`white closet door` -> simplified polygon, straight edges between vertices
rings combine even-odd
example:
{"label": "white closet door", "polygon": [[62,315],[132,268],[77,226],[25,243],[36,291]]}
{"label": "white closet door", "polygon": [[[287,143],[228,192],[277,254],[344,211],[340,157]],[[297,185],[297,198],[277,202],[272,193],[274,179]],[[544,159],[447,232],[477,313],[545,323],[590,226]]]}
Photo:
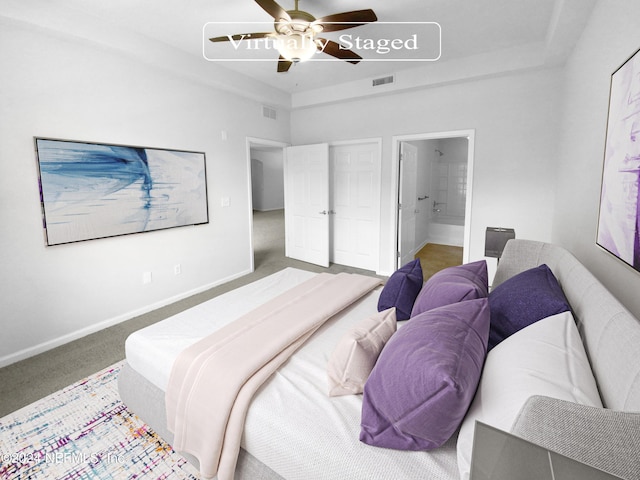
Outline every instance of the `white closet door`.
{"label": "white closet door", "polygon": [[376,271],[378,266],[379,232],[380,149],[377,143],[333,145],[330,149],[331,167],[331,240],[331,260],[335,263]]}
{"label": "white closet door", "polygon": [[329,265],[329,161],[328,144],[316,144],[285,148],[284,174],[285,178],[285,254],[289,257],[326,267]]}

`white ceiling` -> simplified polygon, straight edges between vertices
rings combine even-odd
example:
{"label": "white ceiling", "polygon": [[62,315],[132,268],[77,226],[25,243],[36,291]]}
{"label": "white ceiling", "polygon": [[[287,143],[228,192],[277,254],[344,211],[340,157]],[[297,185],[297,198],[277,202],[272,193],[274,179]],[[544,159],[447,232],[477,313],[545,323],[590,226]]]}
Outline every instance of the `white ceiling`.
{"label": "white ceiling", "polygon": [[[319,18],[333,13],[370,8],[374,10],[380,22],[437,22],[441,28],[441,56],[437,62],[399,63],[364,61],[354,65],[339,61],[308,62],[293,66],[288,73],[276,73],[276,54],[273,61],[216,62],[224,67],[240,72],[285,92],[295,93],[387,74],[406,69],[427,68],[431,65],[526,46],[536,46],[544,56],[561,62],[579,36],[596,0],[398,0],[392,1],[366,0],[300,0],[299,8]],[[75,32],[66,32],[78,36],[95,36],[94,41],[119,43],[118,48],[125,48],[123,42],[140,36],[160,47],[176,49],[205,62],[203,46],[209,56],[213,46],[221,56],[234,56],[230,43],[210,44],[203,35],[210,36],[218,27],[207,22],[266,22],[256,26],[256,31],[272,28],[272,19],[254,0],[0,0],[0,15],[52,29],[68,28],[75,21]],[[340,33],[359,34],[374,38],[379,34],[386,37],[390,36],[390,25],[373,24],[324,35],[335,40]],[[282,0],[278,3],[286,10],[293,9],[294,0]],[[218,34],[246,33],[246,30],[230,31],[237,25],[232,25]],[[398,26],[397,37],[406,37],[407,26]],[[127,47],[135,52],[136,44]]]}

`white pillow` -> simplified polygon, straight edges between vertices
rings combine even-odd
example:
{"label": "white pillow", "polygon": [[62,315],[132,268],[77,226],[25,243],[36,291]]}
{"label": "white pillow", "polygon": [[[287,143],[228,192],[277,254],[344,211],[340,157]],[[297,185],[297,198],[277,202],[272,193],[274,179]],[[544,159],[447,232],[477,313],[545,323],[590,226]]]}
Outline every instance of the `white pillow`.
{"label": "white pillow", "polygon": [[391,336],[396,332],[397,325],[396,318],[396,309],[393,307],[381,312],[377,312],[359,323],[343,336],[328,361],[327,370],[329,382],[329,396],[336,396],[362,393],[364,385],[368,378],[382,349]]}
{"label": "white pillow", "polygon": [[474,432],[476,420],[509,432],[519,412],[529,397],[537,394],[569,401],[584,405],[602,407],[600,396],[577,328],[571,312],[564,312],[541,320],[519,331],[506,339],[491,350],[487,356],[478,390],[461,426],[457,443],[458,466],[461,480],[467,480],[469,476]]}

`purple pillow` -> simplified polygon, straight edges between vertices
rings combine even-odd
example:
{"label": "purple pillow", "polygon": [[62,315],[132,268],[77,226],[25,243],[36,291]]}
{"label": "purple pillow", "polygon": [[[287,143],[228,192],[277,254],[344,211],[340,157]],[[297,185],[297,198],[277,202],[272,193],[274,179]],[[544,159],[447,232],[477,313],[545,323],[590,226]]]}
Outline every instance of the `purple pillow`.
{"label": "purple pillow", "polygon": [[490,317],[487,297],[445,306],[425,312],[413,318],[393,335],[383,349],[373,370],[364,387],[360,440],[369,445],[402,450],[430,450],[441,446],[450,438],[460,425],[476,392],[486,353]]}
{"label": "purple pillow", "polygon": [[395,307],[397,320],[405,320],[410,318],[412,308],[418,294],[423,284],[423,275],[419,258],[408,263],[392,274],[386,283],[380,295],[378,303],[378,311],[381,312],[390,308]]}
{"label": "purple pillow", "polygon": [[422,288],[415,302],[411,313],[412,317],[431,309],[467,300],[488,297],[488,280],[487,265],[485,259],[463,265],[445,268],[429,278]]}
{"label": "purple pillow", "polygon": [[514,333],[544,318],[570,310],[570,307],[561,288],[552,272],[545,263],[537,267],[527,270],[512,277],[496,287],[489,295],[489,302],[491,313],[491,324],[488,347],[489,350]]}

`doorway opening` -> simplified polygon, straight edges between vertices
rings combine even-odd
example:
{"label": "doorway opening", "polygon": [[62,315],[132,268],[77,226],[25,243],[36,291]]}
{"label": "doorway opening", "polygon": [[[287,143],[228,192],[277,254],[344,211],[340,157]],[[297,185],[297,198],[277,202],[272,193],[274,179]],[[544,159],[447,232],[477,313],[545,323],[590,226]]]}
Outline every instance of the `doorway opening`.
{"label": "doorway opening", "polygon": [[469,246],[471,195],[473,168],[474,130],[409,135],[393,137],[394,154],[397,166],[396,189],[398,204],[396,211],[395,238],[397,255],[394,264],[398,267],[415,258],[420,258],[426,278],[445,267],[468,262]]}
{"label": "doorway opening", "polygon": [[247,157],[249,176],[249,194],[251,247],[250,268],[253,272],[256,266],[260,266],[265,258],[274,258],[273,252],[284,258],[285,229],[284,222],[284,175],[283,171],[284,157],[284,149],[289,145],[285,143],[255,138],[247,138]]}
{"label": "doorway opening", "polygon": [[[279,256],[327,266],[331,263],[377,272],[379,260],[379,237],[381,146],[381,139],[364,139],[324,144],[326,152],[320,159],[307,158],[314,145],[292,147],[284,143],[247,137],[247,155],[249,194],[251,249],[250,267],[252,272],[267,257],[272,258],[276,248]],[[321,163],[327,170],[326,182],[320,182],[316,170]],[[328,257],[322,263],[307,257],[320,250]],[[327,244],[323,249],[318,249],[319,239],[327,236]],[[326,234],[315,228],[320,223],[325,224]],[[325,200],[319,201],[315,195],[327,195]],[[313,172],[306,172],[309,167]]]}

